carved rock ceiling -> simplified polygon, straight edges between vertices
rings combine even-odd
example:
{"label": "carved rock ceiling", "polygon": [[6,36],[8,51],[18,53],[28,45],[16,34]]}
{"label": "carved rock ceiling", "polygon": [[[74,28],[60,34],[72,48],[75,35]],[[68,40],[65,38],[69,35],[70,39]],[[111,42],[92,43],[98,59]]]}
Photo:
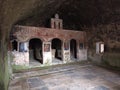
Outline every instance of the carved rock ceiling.
{"label": "carved rock ceiling", "polygon": [[49,27],[50,26],[49,21],[50,23],[50,18],[54,16],[55,12],[56,14],[57,12],[64,21],[64,28],[67,29],[72,29],[81,30],[81,26],[85,26],[83,25],[90,26],[100,24],[116,23],[120,23],[120,0],[0,0],[0,16],[1,14],[0,21],[1,25],[2,23],[3,35],[7,32],[8,34],[14,24],[28,25],[33,26]]}

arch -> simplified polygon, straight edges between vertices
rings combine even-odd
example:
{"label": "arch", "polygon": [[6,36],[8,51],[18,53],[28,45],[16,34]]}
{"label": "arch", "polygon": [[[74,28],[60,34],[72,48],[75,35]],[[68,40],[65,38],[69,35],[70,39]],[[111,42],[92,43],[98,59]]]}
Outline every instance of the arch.
{"label": "arch", "polygon": [[12,45],[12,51],[15,51],[13,50],[17,51],[18,49],[18,42],[16,40],[12,40],[14,41],[11,41]]}
{"label": "arch", "polygon": [[38,62],[43,63],[43,59],[42,50],[42,40],[38,38],[33,38],[29,40],[29,57],[31,62],[37,60],[35,61],[40,61]]}
{"label": "arch", "polygon": [[61,41],[62,42],[63,42],[63,38],[57,37],[53,37],[49,39],[48,40],[52,42],[53,39],[57,39]]}
{"label": "arch", "polygon": [[27,40],[28,42],[32,39],[38,39],[42,41],[42,42],[45,41],[42,37],[31,37]]}
{"label": "arch", "polygon": [[53,38],[55,39],[52,39],[51,43],[53,44],[51,45],[52,51],[52,57],[54,58],[58,58],[56,59],[62,60],[62,41],[59,39],[58,38]]}
{"label": "arch", "polygon": [[71,39],[70,42],[70,50],[71,56],[70,54],[71,58],[72,59],[77,59],[77,41],[75,39]]}

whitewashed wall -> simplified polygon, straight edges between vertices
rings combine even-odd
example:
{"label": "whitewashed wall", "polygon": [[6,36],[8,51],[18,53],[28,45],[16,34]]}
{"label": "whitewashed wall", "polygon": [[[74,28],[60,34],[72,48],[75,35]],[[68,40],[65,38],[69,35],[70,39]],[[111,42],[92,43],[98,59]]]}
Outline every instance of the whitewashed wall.
{"label": "whitewashed wall", "polygon": [[70,62],[70,50],[64,50],[63,59],[64,64],[65,63]]}

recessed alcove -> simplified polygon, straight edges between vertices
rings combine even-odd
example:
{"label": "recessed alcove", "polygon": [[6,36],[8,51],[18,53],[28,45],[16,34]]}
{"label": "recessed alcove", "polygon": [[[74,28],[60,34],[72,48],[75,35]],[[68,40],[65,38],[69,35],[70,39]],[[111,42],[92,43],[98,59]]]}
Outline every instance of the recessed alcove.
{"label": "recessed alcove", "polygon": [[42,48],[42,41],[41,40],[37,38],[32,38],[34,39],[30,39],[29,44],[29,58],[30,62],[35,62],[36,61],[41,63],[42,65],[43,61]]}

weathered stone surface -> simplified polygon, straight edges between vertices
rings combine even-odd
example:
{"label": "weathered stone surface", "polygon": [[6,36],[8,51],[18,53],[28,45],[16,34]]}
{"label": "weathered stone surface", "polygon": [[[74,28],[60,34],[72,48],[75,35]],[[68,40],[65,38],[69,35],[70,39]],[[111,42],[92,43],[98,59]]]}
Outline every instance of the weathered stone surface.
{"label": "weathered stone surface", "polygon": [[[103,24],[110,23],[112,22],[119,23],[120,7],[119,2],[120,4],[120,0],[75,0],[59,0],[61,1],[55,0],[23,0],[25,1],[19,0],[0,0],[0,40],[2,41],[1,46],[4,46],[4,48],[1,48],[2,51],[0,60],[1,62],[7,61],[3,58],[6,57],[7,50],[6,49],[7,47],[8,42],[9,38],[8,39],[11,28],[12,30],[12,25],[19,23],[25,25],[31,25],[42,26],[46,25],[47,18],[52,16],[53,14],[57,12],[61,13],[62,18],[64,18],[66,19],[64,23],[67,25],[64,25],[68,28],[80,29],[81,28],[81,24],[84,25],[89,25],[102,23]],[[1,64],[0,66],[4,65],[3,67],[6,68],[3,62]],[[2,73],[5,70],[1,70]],[[6,53],[5,54],[5,49],[6,51]],[[7,72],[6,70],[5,72]],[[3,86],[2,84],[1,86]]]}
{"label": "weathered stone surface", "polygon": [[42,86],[40,87],[42,87],[46,84],[42,81],[43,80],[38,77],[34,77],[32,78],[31,78],[27,80],[30,88],[34,88]]}
{"label": "weathered stone surface", "polygon": [[22,52],[14,51],[12,52],[13,58],[13,64],[18,65],[23,65],[28,66],[29,64],[29,56],[28,52]]}
{"label": "weathered stone surface", "polygon": [[85,41],[86,39],[85,34],[86,36],[86,32],[82,31],[74,31],[63,29],[62,30],[56,29],[47,28],[39,27],[26,26],[22,26],[19,25],[15,26],[15,31],[16,29],[15,33],[12,34],[19,40],[22,41],[26,41],[31,39],[32,38],[38,37],[39,38],[43,41],[50,41],[55,38],[58,38],[63,41],[65,40],[69,40],[74,39],[79,40],[81,43]]}
{"label": "weathered stone surface", "polygon": [[[76,65],[68,65],[60,67],[55,67],[60,69],[56,69],[48,70],[50,69],[46,70],[49,71],[47,74],[45,69],[44,72],[41,70],[34,72],[35,73],[39,72],[43,73],[41,76],[41,74],[40,74],[36,76],[32,77],[25,77],[23,78],[22,75],[28,73],[21,73],[21,77],[24,80],[14,79],[12,79],[14,80],[10,82],[13,84],[10,84],[9,88],[16,88],[16,85],[19,85],[20,88],[21,84],[17,84],[15,83],[24,81],[25,85],[27,85],[29,86],[26,90],[58,90],[119,90],[120,86],[120,82],[116,82],[117,80],[120,76],[116,75],[118,74],[96,66],[90,65],[89,66],[87,65],[83,67],[78,64]],[[72,69],[64,71],[63,69],[66,69],[66,67],[74,67],[74,69]],[[112,79],[110,82],[107,78],[109,75],[109,79],[110,78],[114,77],[115,80]],[[22,89],[26,86],[21,85],[24,87],[21,87]],[[59,72],[54,72],[55,70]],[[62,72],[60,71],[63,70]]]}
{"label": "weathered stone surface", "polygon": [[93,90],[110,90],[110,89],[104,86],[100,86],[93,88]]}
{"label": "weathered stone surface", "polygon": [[[55,63],[52,63],[52,58],[54,61],[52,54],[52,48],[50,47],[52,47],[51,43],[52,45],[52,40],[56,38],[60,39],[63,45],[59,46],[63,49],[59,50],[58,50],[56,49],[57,53],[58,51],[58,56],[62,58],[62,63],[66,63],[71,61],[74,60],[73,63],[74,61],[87,60],[87,50],[85,46],[86,42],[86,32],[82,31],[77,31],[67,30],[60,28],[46,28],[38,27],[24,26],[20,26],[18,25],[14,27],[16,31],[12,33],[13,37],[17,37],[15,38],[20,42],[27,42],[32,39],[35,38],[37,38],[41,40],[43,44],[40,46],[43,46],[44,44],[44,48],[45,49],[41,48],[42,50],[41,54],[42,53],[41,59],[43,63],[42,64],[50,65]],[[23,52],[22,54],[22,52],[14,54],[14,58],[15,57],[13,61],[17,63],[14,64],[19,65],[21,65],[20,62],[23,63],[24,63],[24,61],[23,59],[25,59],[28,61],[27,64],[29,63],[29,57],[30,53],[28,51],[30,50],[25,50],[27,54],[27,55]],[[77,50],[73,52],[76,53],[76,59],[69,57],[73,55],[69,54],[71,53],[70,49],[71,43],[69,42],[74,39],[77,44],[74,47],[75,50]],[[81,49],[81,51],[79,45],[81,42],[84,46],[85,47]],[[45,48],[46,48],[45,45],[50,45],[49,46],[48,50],[46,53]],[[68,42],[68,50],[66,50],[66,46],[65,46],[66,44],[64,43]],[[28,42],[26,45],[26,48],[28,48]],[[20,46],[21,46],[19,43],[17,47]],[[24,56],[29,56],[27,57],[22,57]],[[23,54],[23,56],[20,55]],[[35,55],[39,56],[36,54],[35,54]],[[22,60],[23,60],[23,62],[21,62]],[[37,56],[36,58],[38,59]],[[18,57],[18,62],[17,60]],[[23,47],[25,47],[24,45]],[[56,23],[56,20],[55,21]],[[34,47],[35,49],[35,46]],[[39,54],[39,51],[38,52]],[[20,60],[19,59],[20,57]],[[61,62],[60,63],[61,65]]]}

